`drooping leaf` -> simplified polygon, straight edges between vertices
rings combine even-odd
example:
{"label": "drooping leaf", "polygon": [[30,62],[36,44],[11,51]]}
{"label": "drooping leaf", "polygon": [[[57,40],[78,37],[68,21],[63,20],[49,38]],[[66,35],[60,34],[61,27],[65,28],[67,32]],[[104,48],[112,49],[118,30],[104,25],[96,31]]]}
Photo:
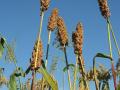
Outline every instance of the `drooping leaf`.
{"label": "drooping leaf", "polygon": [[108,55],[101,53],[97,53],[94,58],[98,57],[105,58],[112,60],[113,60],[112,57],[111,57]]}
{"label": "drooping leaf", "polygon": [[[73,64],[69,64],[68,67],[70,68],[74,68],[76,66]],[[67,71],[67,67],[64,67],[63,70],[63,72],[66,72]]]}
{"label": "drooping leaf", "polygon": [[38,72],[42,74],[45,79],[49,84],[51,86],[52,90],[58,90],[58,86],[57,81],[55,81],[51,75],[47,72],[47,70],[42,67],[41,66],[39,70],[38,68]]}
{"label": "drooping leaf", "polygon": [[26,75],[30,72],[31,68],[31,66],[29,66],[25,72],[25,76]]}

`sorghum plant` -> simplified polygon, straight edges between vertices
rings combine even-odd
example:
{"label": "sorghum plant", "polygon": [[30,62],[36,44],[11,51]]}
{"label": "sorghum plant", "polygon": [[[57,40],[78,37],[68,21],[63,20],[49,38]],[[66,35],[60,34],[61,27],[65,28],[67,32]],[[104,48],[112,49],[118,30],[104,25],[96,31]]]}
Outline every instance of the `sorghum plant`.
{"label": "sorghum plant", "polygon": [[57,25],[58,11],[57,7],[56,9],[55,7],[52,11],[51,16],[50,15],[47,28],[48,30],[48,41],[47,46],[46,59],[46,65],[47,67],[47,62],[48,58],[49,48],[51,36],[51,32],[52,32],[56,29]]}
{"label": "sorghum plant", "polygon": [[72,89],[71,84],[70,75],[69,66],[67,58],[66,47],[68,44],[68,36],[67,31],[63,18],[59,16],[57,20],[57,29],[58,27],[57,36],[57,40],[58,40],[60,45],[62,48],[64,52],[66,63],[67,70],[68,76],[68,78],[70,90]]}
{"label": "sorghum plant", "polygon": [[[118,51],[119,57],[120,55],[120,53],[118,45],[113,31],[112,29],[112,25],[111,25],[110,21],[109,17],[110,19],[110,10],[109,9],[107,0],[98,0],[98,2],[102,16],[104,17],[107,23],[108,35],[109,48],[110,52],[110,56],[112,57],[112,48],[111,37],[111,33],[112,31],[112,36],[114,40],[114,42]],[[116,90],[116,75],[114,67],[114,61],[111,61],[112,73],[113,74],[114,86],[115,90]]]}
{"label": "sorghum plant", "polygon": [[[83,27],[81,23],[78,23],[76,29],[76,30],[72,35],[72,40],[74,44],[73,43],[74,49],[74,53],[75,53],[77,58],[76,63],[76,67],[74,68],[77,68],[77,65],[78,63],[81,70],[80,73],[81,73],[86,85],[87,90],[89,89],[88,85],[85,71],[84,66],[84,60],[82,54],[83,38]],[[76,87],[75,83],[76,79],[75,81],[76,77],[76,76],[75,74],[74,81],[75,79],[74,84],[74,90],[75,90],[75,85]],[[76,69],[75,72],[76,74]]]}

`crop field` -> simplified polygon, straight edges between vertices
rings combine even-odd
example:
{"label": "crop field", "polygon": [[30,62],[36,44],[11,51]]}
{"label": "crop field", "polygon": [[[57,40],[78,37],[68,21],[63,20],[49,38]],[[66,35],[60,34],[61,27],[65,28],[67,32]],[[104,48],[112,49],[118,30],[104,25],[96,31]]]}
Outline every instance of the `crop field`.
{"label": "crop field", "polygon": [[119,50],[120,42],[120,28],[120,24],[119,20],[120,16],[119,10],[120,6],[120,1],[116,0],[54,0],[1,0],[0,3],[0,90],[120,90],[120,48]]}

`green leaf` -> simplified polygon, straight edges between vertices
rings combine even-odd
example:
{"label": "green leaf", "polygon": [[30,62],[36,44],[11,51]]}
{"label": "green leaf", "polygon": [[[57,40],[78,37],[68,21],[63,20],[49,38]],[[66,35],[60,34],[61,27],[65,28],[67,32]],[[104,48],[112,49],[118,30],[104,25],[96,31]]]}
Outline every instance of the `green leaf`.
{"label": "green leaf", "polygon": [[98,57],[105,58],[112,60],[113,60],[112,57],[111,57],[108,55],[101,53],[97,53],[94,58]]}
{"label": "green leaf", "polygon": [[9,90],[17,90],[17,86],[16,77],[13,73],[10,77],[9,86]]}
{"label": "green leaf", "polygon": [[41,66],[39,70],[38,68],[38,72],[42,74],[47,82],[48,82],[52,89],[53,90],[58,90],[58,84],[57,83],[53,78],[47,71],[47,70],[42,67]]}
{"label": "green leaf", "polygon": [[[68,68],[74,68],[76,66],[74,64],[70,64],[69,63]],[[63,72],[66,72],[67,70],[67,66],[63,68]]]}
{"label": "green leaf", "polygon": [[2,57],[4,49],[5,39],[1,37],[0,40],[0,59]]}

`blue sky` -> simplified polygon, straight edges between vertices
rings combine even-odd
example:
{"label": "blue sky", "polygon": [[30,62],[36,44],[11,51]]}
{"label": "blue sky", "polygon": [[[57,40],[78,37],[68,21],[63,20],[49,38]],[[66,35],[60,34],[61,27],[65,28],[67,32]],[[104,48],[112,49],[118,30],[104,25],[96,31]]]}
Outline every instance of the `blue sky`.
{"label": "blue sky", "polygon": [[[44,57],[42,58],[45,58],[47,39],[47,28],[48,18],[53,8],[58,8],[59,10],[59,15],[63,17],[64,18],[68,33],[70,38],[72,33],[74,30],[75,32],[75,28],[78,22],[82,22],[83,23],[84,31],[84,39],[83,54],[85,61],[85,66],[88,71],[92,66],[92,60],[94,56],[97,52],[109,53],[108,47],[106,23],[102,16],[101,15],[98,5],[97,0],[51,0],[50,6],[44,17],[42,35],[42,40],[44,48]],[[39,13],[40,15],[40,9],[39,0],[1,0],[0,3],[0,32],[6,38],[8,42],[11,42],[12,40],[16,40],[16,43],[15,54],[18,61],[18,66],[22,66],[25,71],[26,68],[29,64],[29,59],[31,56],[32,51],[37,35],[38,30],[39,28],[40,18]],[[120,4],[119,6],[120,1],[118,0],[109,0],[109,5],[111,12],[111,19],[114,31],[118,42],[120,42],[119,35],[120,37],[120,29],[119,24],[120,26],[119,18],[120,14],[119,12]],[[49,55],[49,66],[51,62],[54,56],[59,56],[59,58],[64,57],[63,53],[59,50],[54,47],[51,42],[51,46],[50,51],[52,51]],[[55,78],[58,80],[60,89],[62,86],[62,77],[63,73],[59,70],[62,70],[65,65],[64,64],[58,64],[57,69],[58,67],[58,69],[55,74]],[[6,67],[7,71],[5,71],[5,75],[9,78],[8,76],[11,74],[14,69],[14,66],[11,62],[11,64],[1,61],[0,63],[0,67]],[[74,52],[72,46],[69,46],[67,50],[68,57],[69,63],[75,63],[75,57]],[[113,56],[115,60],[115,64],[116,64],[118,57],[115,47],[113,46],[114,51],[113,52]],[[110,68],[110,63],[101,59],[100,58],[99,62],[104,64],[105,66]],[[65,88],[65,90],[68,90],[67,78],[65,78],[66,83]],[[90,87],[91,87],[91,90],[95,90],[94,87],[94,83],[92,83]],[[54,40],[54,32],[52,35],[52,43]],[[113,90],[113,85],[111,80],[111,90]],[[58,63],[63,63],[60,59]],[[26,79],[31,76],[29,74],[26,78]],[[67,77],[66,74],[65,77]]]}

